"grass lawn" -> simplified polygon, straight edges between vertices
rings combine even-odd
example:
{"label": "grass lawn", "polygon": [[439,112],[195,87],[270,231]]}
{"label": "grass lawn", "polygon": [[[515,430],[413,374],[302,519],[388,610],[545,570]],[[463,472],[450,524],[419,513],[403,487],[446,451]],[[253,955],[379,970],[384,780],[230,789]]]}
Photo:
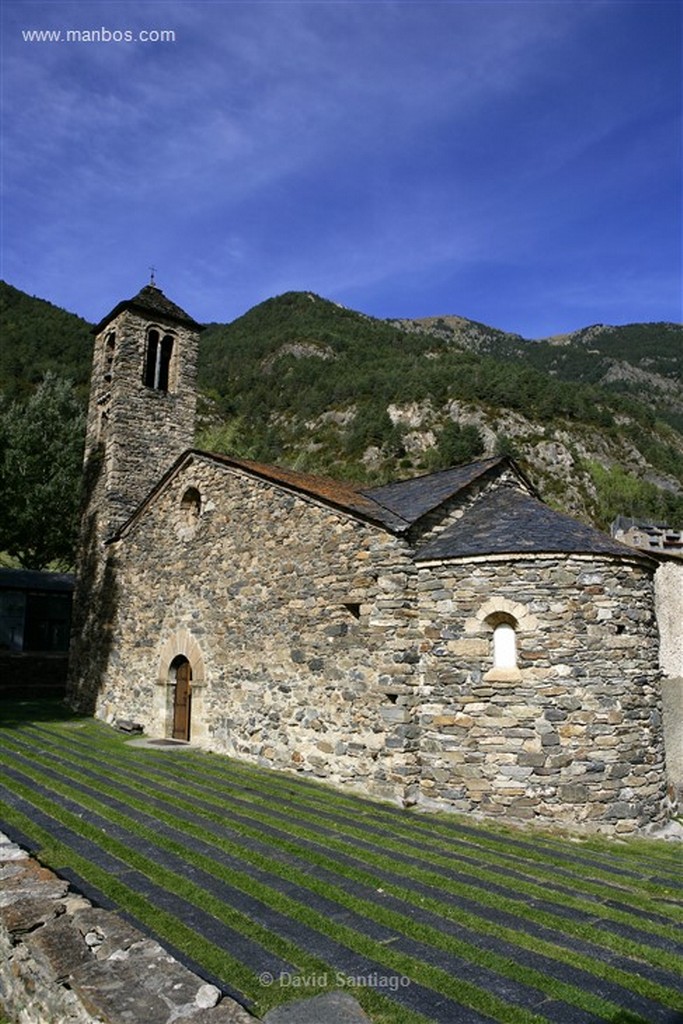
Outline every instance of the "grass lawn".
{"label": "grass lawn", "polygon": [[6,704],[0,712],[0,827],[102,905],[117,907],[193,967],[258,1014],[279,1003],[336,987],[353,992],[377,1024],[482,1024],[488,1022],[577,1024],[602,1020],[620,1024],[672,1024],[683,1019],[681,920],[683,885],[680,844],[649,841],[612,842],[596,838],[581,841],[476,822],[466,817],[409,812],[335,791],[297,776],[271,772],[200,751],[143,750],[100,722],[70,716],[57,703],[38,704]]}

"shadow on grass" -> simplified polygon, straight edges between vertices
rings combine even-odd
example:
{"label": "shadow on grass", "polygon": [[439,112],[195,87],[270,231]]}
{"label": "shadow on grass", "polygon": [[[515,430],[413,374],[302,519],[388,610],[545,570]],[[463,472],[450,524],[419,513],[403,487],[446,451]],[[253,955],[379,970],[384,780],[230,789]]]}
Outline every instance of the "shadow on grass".
{"label": "shadow on grass", "polygon": [[0,702],[0,728],[15,728],[35,722],[55,722],[82,719],[86,719],[90,716],[84,715],[80,716],[65,706],[63,700],[46,698],[41,700],[35,700],[5,699]]}

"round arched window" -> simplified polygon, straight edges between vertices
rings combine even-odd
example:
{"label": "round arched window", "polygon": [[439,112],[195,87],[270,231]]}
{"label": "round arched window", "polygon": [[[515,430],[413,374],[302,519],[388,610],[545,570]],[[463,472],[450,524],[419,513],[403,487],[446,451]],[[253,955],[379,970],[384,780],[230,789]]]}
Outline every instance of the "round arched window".
{"label": "round arched window", "polygon": [[513,669],[517,667],[517,652],[516,633],[512,624],[508,622],[501,622],[494,627],[493,634],[493,667],[497,669]]}
{"label": "round arched window", "polygon": [[189,487],[184,493],[181,502],[181,511],[183,519],[186,525],[196,525],[200,515],[201,507],[201,496],[199,490],[194,487]]}

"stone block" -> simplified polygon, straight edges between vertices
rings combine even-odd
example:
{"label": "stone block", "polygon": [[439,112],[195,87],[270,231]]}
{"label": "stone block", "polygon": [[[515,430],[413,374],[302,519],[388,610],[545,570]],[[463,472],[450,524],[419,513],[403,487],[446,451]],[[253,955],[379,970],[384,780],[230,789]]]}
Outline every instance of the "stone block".
{"label": "stone block", "polygon": [[11,935],[17,935],[31,932],[38,927],[54,919],[63,909],[62,904],[56,900],[40,898],[24,897],[4,907],[0,907],[0,920]]}
{"label": "stone block", "polygon": [[70,980],[71,987],[91,1014],[104,1021],[132,1021],[148,1024],[165,1024],[177,1018],[192,1018],[192,1013],[202,1009],[196,1001],[198,993],[204,989],[204,983],[197,977],[163,951],[157,943],[146,941],[132,946],[120,959],[92,960],[73,971]]}
{"label": "stone block", "polygon": [[75,970],[90,959],[91,953],[82,936],[71,918],[63,916],[46,924],[26,937],[25,942],[39,967],[48,981],[63,981]]}
{"label": "stone block", "polygon": [[6,906],[24,897],[51,899],[59,899],[65,895],[68,889],[68,883],[60,879],[47,869],[42,867],[35,861],[30,858],[21,862],[21,870],[3,881],[3,885],[0,894],[0,906]]}
{"label": "stone block", "polygon": [[559,786],[558,791],[561,800],[571,803],[585,803],[588,797],[588,787],[582,784],[576,783],[569,783]]}

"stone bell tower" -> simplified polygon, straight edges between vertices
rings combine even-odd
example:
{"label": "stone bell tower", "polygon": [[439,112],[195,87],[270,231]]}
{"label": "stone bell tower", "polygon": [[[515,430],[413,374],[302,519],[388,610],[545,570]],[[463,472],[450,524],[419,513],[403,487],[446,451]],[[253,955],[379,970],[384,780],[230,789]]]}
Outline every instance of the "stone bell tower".
{"label": "stone bell tower", "polygon": [[201,327],[151,282],[131,299],[120,302],[94,329],[95,341],[86,438],[86,474],[92,482],[86,512],[97,517],[97,532],[101,542],[119,528],[178,456],[193,444],[196,403],[196,375],[198,340]]}
{"label": "stone bell tower", "polygon": [[85,451],[83,511],[76,571],[77,578],[73,610],[67,700],[74,709],[93,714],[111,654],[119,592],[116,545],[107,544],[181,453],[193,445],[196,402],[196,371],[199,334],[202,328],[152,282],[131,299],[120,302],[96,327]]}

